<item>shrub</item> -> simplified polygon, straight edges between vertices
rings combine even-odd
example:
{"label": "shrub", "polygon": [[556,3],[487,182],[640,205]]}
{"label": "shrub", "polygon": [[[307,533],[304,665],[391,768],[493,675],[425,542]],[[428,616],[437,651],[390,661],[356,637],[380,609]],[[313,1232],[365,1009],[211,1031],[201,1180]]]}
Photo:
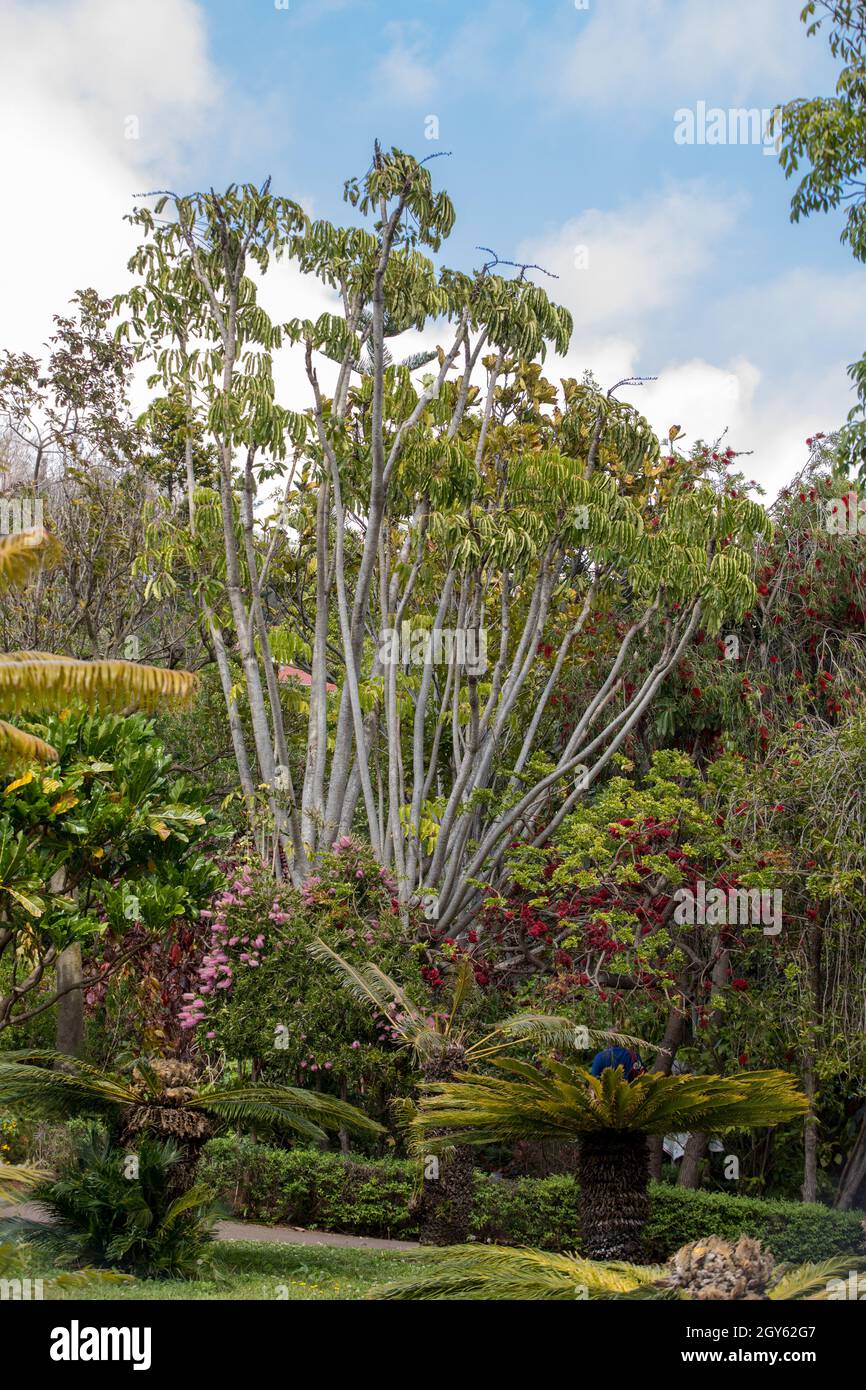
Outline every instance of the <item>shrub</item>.
{"label": "shrub", "polygon": [[262,1146],[247,1138],[228,1137],[215,1139],[206,1144],[199,1170],[200,1179],[213,1187],[238,1215],[247,1219],[380,1236],[411,1236],[416,1232],[407,1208],[413,1185],[413,1167],[409,1162],[392,1159],[359,1161],[314,1149],[278,1149]]}
{"label": "shrub", "polygon": [[712,1233],[729,1240],[745,1234],[755,1237],[771,1250],[777,1262],[794,1263],[825,1260],[834,1255],[863,1251],[864,1243],[864,1212],[840,1212],[812,1203],[740,1197],[705,1191],[688,1191],[657,1183],[652,1187],[650,1218],[643,1234],[649,1260],[663,1260],[684,1244]]}
{"label": "shrub", "polygon": [[[33,1222],[15,1222],[32,1244],[47,1248],[71,1263],[115,1268],[143,1277],[201,1277],[207,1262],[207,1247],[216,1213],[212,1190],[200,1184],[175,1197],[172,1188],[172,1171],[182,1156],[174,1143],[143,1138],[135,1154],[111,1144],[106,1134],[94,1125],[78,1138],[72,1156],[64,1163],[58,1176],[33,1190],[32,1199],[52,1218],[49,1226]],[[137,1159],[137,1168],[131,1171],[130,1158]]]}
{"label": "shrub", "polygon": [[[205,1146],[199,1177],[217,1189],[237,1214],[248,1219],[334,1230],[359,1235],[413,1239],[418,1232],[407,1210],[414,1183],[413,1164],[395,1159],[360,1161],[313,1149],[274,1150],[247,1139],[219,1138]],[[647,1261],[662,1261],[687,1242],[712,1234],[732,1240],[744,1233],[760,1239],[780,1262],[806,1262],[862,1251],[864,1243],[863,1212],[837,1212],[815,1204],[775,1201],[674,1188],[652,1183],[650,1216],[644,1236]],[[477,1241],[579,1252],[578,1184],[568,1176],[497,1181],[476,1170],[472,1233]]]}
{"label": "shrub", "polygon": [[308,947],[319,936],[355,965],[373,962],[387,973],[396,974],[412,996],[424,997],[421,956],[424,951],[400,922],[394,882],[367,850],[345,836],[300,889],[277,884],[254,857],[236,860],[227,890],[215,896],[210,940],[181,1014],[181,1026],[208,1054],[221,1050],[230,1058],[262,1063],[267,1081],[311,1085],[347,1099],[379,1118],[387,1119],[390,1099],[410,1093],[414,1080],[411,1059],[386,1019],[378,1017],[368,1004],[341,992],[335,1001],[335,981],[329,969],[311,956]]}

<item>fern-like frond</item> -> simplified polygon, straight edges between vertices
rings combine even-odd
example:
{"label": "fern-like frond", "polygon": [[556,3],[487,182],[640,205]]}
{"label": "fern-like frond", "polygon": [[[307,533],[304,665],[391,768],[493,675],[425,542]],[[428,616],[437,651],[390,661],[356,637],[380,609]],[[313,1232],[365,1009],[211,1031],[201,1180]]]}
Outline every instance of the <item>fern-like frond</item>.
{"label": "fern-like frond", "polygon": [[[659,1052],[659,1048],[643,1039],[616,1031],[592,1029],[565,1018],[526,1011],[513,1016],[502,1023],[476,1047],[485,1049],[489,1046],[494,1048],[500,1040],[503,1045],[523,1041],[531,1042],[558,1052],[580,1051],[601,1046],[618,1046],[632,1049],[647,1055]],[[476,1048],[469,1048],[466,1055],[472,1055]]]}
{"label": "fern-like frond", "polygon": [[328,1094],[296,1087],[238,1083],[199,1090],[187,1104],[188,1108],[206,1112],[232,1122],[245,1120],[309,1133],[311,1137],[324,1138],[322,1130],[344,1128],[356,1132],[377,1135],[383,1133],[383,1127],[350,1104]]}
{"label": "fern-like frond", "polygon": [[370,1297],[377,1300],[448,1299],[495,1301],[567,1301],[625,1296],[659,1278],[663,1272],[660,1268],[613,1262],[608,1264],[590,1261],[575,1255],[524,1248],[464,1245],[415,1252],[407,1259],[408,1269],[405,1277],[373,1290]]}
{"label": "fern-like frond", "polygon": [[782,1301],[811,1300],[820,1301],[829,1299],[834,1291],[829,1286],[832,1280],[847,1282],[851,1273],[866,1269],[866,1257],[847,1255],[834,1257],[822,1262],[807,1263],[791,1269],[786,1269],[768,1291],[770,1299]]}
{"label": "fern-like frond", "polygon": [[[338,978],[342,986],[357,1002],[371,1006],[391,1023],[395,1004],[406,1017],[402,1024],[393,1024],[409,1040],[422,1022],[419,1010],[395,981],[372,963],[357,967],[337,953],[320,938],[316,938],[307,948],[313,958],[328,967]],[[413,1026],[408,1031],[405,1023],[409,1023]]]}
{"label": "fern-like frond", "polygon": [[48,1171],[22,1165],[11,1165],[0,1161],[0,1201],[12,1202],[22,1200],[28,1189],[37,1185],[49,1177]]}
{"label": "fern-like frond", "polygon": [[605,1070],[598,1079],[576,1064],[548,1060],[537,1066],[511,1058],[495,1058],[492,1065],[509,1076],[461,1073],[452,1081],[426,1085],[413,1128],[435,1148],[444,1129],[450,1142],[478,1144],[506,1142],[522,1138],[567,1138],[604,1129],[657,1134],[688,1130],[721,1130],[776,1125],[803,1115],[808,1105],[793,1076],[780,1071],[741,1073],[735,1077],[647,1074],[626,1083],[621,1068]]}
{"label": "fern-like frond", "polygon": [[10,773],[31,763],[52,763],[57,761],[58,757],[56,750],[41,739],[16,728],[7,722],[0,720],[0,773]]}
{"label": "fern-like frond", "polygon": [[117,1107],[136,1102],[135,1092],[120,1078],[74,1062],[75,1070],[55,1070],[55,1064],[69,1065],[69,1060],[60,1054],[44,1052],[0,1054],[0,1105],[25,1107],[29,1112],[48,1118],[66,1119],[75,1114],[92,1111],[106,1113]]}
{"label": "fern-like frond", "polygon": [[61,550],[56,538],[47,531],[41,528],[37,530],[21,532],[0,538],[0,590],[22,584],[43,566],[56,563],[60,556]]}
{"label": "fern-like frond", "polygon": [[150,709],[168,703],[184,703],[192,699],[196,686],[196,678],[192,673],[149,666],[133,662],[114,660],[83,661],[41,652],[17,652],[0,655],[0,705],[6,712],[18,710],[56,708],[71,699],[78,698],[89,704],[99,703],[104,709],[123,709],[130,705]]}

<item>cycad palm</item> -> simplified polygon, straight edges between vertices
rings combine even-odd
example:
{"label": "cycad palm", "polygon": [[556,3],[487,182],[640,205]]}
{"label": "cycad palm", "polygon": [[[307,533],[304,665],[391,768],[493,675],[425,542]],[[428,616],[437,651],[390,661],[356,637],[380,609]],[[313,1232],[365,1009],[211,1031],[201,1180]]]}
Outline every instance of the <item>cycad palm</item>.
{"label": "cycad palm", "polygon": [[[368,1005],[385,1020],[404,1045],[412,1050],[426,1084],[448,1081],[464,1067],[491,1060],[517,1044],[530,1042],[564,1050],[588,1047],[597,1043],[648,1046],[639,1039],[613,1032],[587,1029],[563,1018],[526,1012],[514,1016],[490,1030],[477,1030],[465,1011],[475,987],[471,962],[464,957],[456,968],[447,1009],[433,1012],[412,1000],[402,987],[372,962],[355,967],[319,938],[308,948],[313,956],[332,970],[355,1000]],[[473,1169],[470,1150],[464,1145],[448,1145],[436,1164],[424,1163],[423,1188],[413,1207],[420,1222],[422,1243],[447,1245],[467,1238],[472,1205]],[[420,1157],[434,1157],[431,1145]],[[406,1106],[406,1116],[413,1112],[413,1107]]]}
{"label": "cycad palm", "polygon": [[[193,674],[116,660],[83,661],[41,652],[26,651],[0,654],[0,714],[12,714],[30,709],[59,709],[68,699],[77,698],[91,704],[97,701],[105,708],[150,707],[169,700],[180,701],[190,699],[196,682]],[[44,565],[56,564],[61,552],[57,541],[47,531],[17,533],[0,539],[0,591],[22,584]],[[6,771],[31,761],[55,762],[57,753],[47,744],[0,718],[0,770]]]}
{"label": "cycad palm", "polygon": [[376,1136],[383,1128],[352,1106],[326,1094],[293,1087],[232,1082],[214,1085],[198,1083],[191,1065],[169,1060],[137,1060],[124,1072],[111,1073],[51,1052],[30,1051],[0,1054],[0,1105],[24,1108],[30,1115],[64,1120],[77,1113],[104,1117],[122,1144],[133,1143],[138,1135],[147,1134],[176,1141],[185,1156],[175,1172],[179,1188],[191,1186],[202,1146],[220,1128],[231,1124],[293,1131],[309,1142],[324,1142],[327,1130],[345,1129]]}
{"label": "cycad palm", "polygon": [[792,1076],[780,1071],[746,1072],[735,1077],[647,1074],[626,1083],[621,1068],[605,1070],[598,1079],[579,1066],[548,1060],[538,1067],[508,1058],[495,1058],[492,1065],[509,1076],[462,1074],[449,1083],[429,1085],[412,1125],[418,1150],[441,1145],[443,1132],[450,1143],[477,1145],[547,1137],[580,1139],[579,1172],[583,1249],[593,1259],[633,1259],[640,1257],[642,1229],[648,1214],[647,1136],[692,1129],[717,1132],[777,1125],[804,1113],[808,1105]]}

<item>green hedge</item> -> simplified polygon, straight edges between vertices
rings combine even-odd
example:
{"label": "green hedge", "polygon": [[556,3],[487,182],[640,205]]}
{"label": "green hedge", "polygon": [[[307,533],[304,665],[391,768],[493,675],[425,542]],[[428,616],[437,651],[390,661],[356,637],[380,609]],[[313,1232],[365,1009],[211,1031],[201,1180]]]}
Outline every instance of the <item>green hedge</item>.
{"label": "green hedge", "polygon": [[862,1252],[864,1248],[864,1212],[836,1211],[818,1204],[731,1196],[709,1191],[686,1191],[670,1185],[653,1184],[651,1188],[651,1215],[643,1236],[649,1260],[664,1260],[682,1244],[712,1234],[734,1239],[743,1233],[758,1238],[772,1251],[777,1261],[792,1263],[823,1260],[835,1255]]}
{"label": "green hedge", "polygon": [[[411,1164],[397,1159],[360,1161],[313,1149],[276,1150],[235,1137],[212,1140],[206,1147],[199,1176],[216,1188],[238,1216],[253,1220],[370,1236],[412,1239],[418,1233],[407,1211],[414,1178]],[[646,1259],[661,1262],[685,1242],[712,1234],[734,1239],[744,1233],[760,1238],[780,1261],[793,1262],[826,1259],[833,1255],[860,1252],[864,1247],[863,1212],[836,1212],[818,1205],[740,1197],[655,1184],[651,1185],[651,1214],[645,1233]],[[567,1250],[580,1249],[577,1183],[569,1176],[498,1181],[477,1172],[472,1230],[475,1240]]]}

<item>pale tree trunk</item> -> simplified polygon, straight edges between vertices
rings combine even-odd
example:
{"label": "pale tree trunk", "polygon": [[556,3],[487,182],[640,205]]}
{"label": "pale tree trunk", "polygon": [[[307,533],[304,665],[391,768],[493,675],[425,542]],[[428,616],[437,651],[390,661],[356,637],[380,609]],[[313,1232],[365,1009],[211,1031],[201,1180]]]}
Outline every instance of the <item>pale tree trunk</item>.
{"label": "pale tree trunk", "polygon": [[[709,1134],[701,1132],[695,1132],[689,1136],[681,1163],[678,1178],[678,1186],[693,1190],[699,1186],[703,1161],[708,1150]],[[714,945],[717,957],[711,976],[714,991],[720,991],[726,983],[730,972],[730,959],[729,952],[721,948],[718,940]],[[709,1025],[711,1030],[718,1025],[722,1018],[722,1011],[714,1010],[710,1017]]]}
{"label": "pale tree trunk", "polygon": [[816,1110],[818,1091],[816,1068],[816,1054],[821,1024],[822,944],[822,922],[816,920],[810,927],[807,940],[809,989],[811,1017],[809,1022],[810,1040],[805,1055],[803,1082],[804,1091],[809,1101],[809,1111],[804,1120],[804,1163],[801,1193],[803,1201],[816,1202],[818,1198],[818,1123]]}
{"label": "pale tree trunk", "polygon": [[[670,1076],[677,1049],[681,1045],[685,1028],[685,1012],[681,1002],[681,1007],[673,1006],[670,1010],[661,1047],[650,1068],[650,1072]],[[656,1181],[660,1179],[664,1160],[664,1135],[650,1135],[648,1142],[650,1179]]]}
{"label": "pale tree trunk", "polygon": [[834,1204],[837,1209],[849,1210],[857,1204],[858,1194],[866,1179],[866,1115],[865,1113],[859,1131],[842,1173]]}
{"label": "pale tree trunk", "polygon": [[803,1078],[803,1089],[809,1101],[809,1112],[804,1119],[804,1154],[803,1181],[801,1189],[801,1197],[804,1202],[816,1202],[818,1195],[818,1143],[817,1120],[815,1113],[815,1103],[817,1092],[817,1083],[815,1072],[807,1062]]}
{"label": "pale tree trunk", "polygon": [[70,1057],[80,1056],[83,1048],[84,1034],[84,1003],[82,990],[79,986],[83,977],[81,945],[76,942],[63,950],[58,957],[56,967],[56,989],[63,992],[57,1002],[56,1027],[56,1051]]}

